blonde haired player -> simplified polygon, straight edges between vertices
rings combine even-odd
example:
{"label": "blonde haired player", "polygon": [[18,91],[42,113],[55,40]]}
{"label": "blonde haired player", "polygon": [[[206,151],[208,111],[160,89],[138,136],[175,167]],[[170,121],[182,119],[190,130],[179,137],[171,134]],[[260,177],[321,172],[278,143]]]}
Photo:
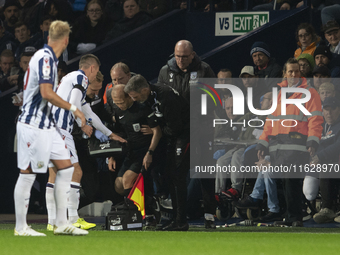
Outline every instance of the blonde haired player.
{"label": "blonde haired player", "polygon": [[51,105],[72,112],[75,118],[80,119],[80,125],[84,127],[85,121],[84,114],[75,106],[65,101],[54,92],[57,86],[58,77],[57,70],[58,58],[67,47],[69,40],[70,27],[67,22],[55,21],[50,25],[48,44],[34,54],[30,62],[24,78],[23,108],[17,124],[18,148],[18,166],[20,173],[15,187],[14,194],[16,222],[14,233],[17,236],[45,236],[45,234],[36,231],[29,227],[26,219],[31,189],[37,173],[46,173],[49,160],[51,160],[57,169],[55,184],[56,218],[54,234],[77,235],[87,235],[89,231],[79,229],[68,223],[67,218],[67,196],[74,168],[71,163],[69,153],[60,134],[56,129],[51,110]]}

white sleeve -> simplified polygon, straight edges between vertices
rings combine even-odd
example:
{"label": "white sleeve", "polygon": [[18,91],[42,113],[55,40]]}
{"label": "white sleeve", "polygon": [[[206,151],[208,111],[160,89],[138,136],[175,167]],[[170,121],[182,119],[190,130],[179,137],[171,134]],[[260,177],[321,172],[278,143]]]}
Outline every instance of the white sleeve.
{"label": "white sleeve", "polygon": [[107,136],[108,136],[113,132],[107,128],[102,122],[98,116],[94,113],[89,105],[90,104],[86,104],[81,107],[83,108],[81,108],[86,118],[87,119],[92,118],[92,123],[95,128],[100,131]]}
{"label": "white sleeve", "polygon": [[[81,105],[81,102],[83,95],[81,90],[79,89],[72,89],[70,97],[69,103],[75,105],[80,111],[82,107]],[[76,118],[76,121],[79,127],[81,126],[81,120],[78,118]]]}

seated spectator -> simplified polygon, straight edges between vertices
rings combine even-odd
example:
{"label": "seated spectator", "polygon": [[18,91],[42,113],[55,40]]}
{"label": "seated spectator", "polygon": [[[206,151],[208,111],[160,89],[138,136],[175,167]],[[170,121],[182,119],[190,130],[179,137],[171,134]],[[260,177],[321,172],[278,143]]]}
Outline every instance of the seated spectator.
{"label": "seated spectator", "polygon": [[59,20],[66,21],[70,24],[73,24],[73,20],[74,20],[72,13],[72,8],[70,3],[66,0],[47,0],[46,5],[44,2],[44,11],[43,15],[49,15],[55,20]]}
{"label": "seated spectator", "polygon": [[70,35],[70,46],[71,52],[78,54],[83,54],[95,48],[103,42],[105,38],[107,33],[112,27],[112,22],[104,15],[102,2],[99,0],[92,0],[87,4],[86,9],[87,14],[78,18],[73,26],[72,31]]}
{"label": "seated spectator", "polygon": [[17,85],[16,84],[17,79],[14,79],[14,77],[10,76],[10,71],[14,64],[14,58],[13,54],[11,50],[5,50],[1,53],[0,58],[0,91],[3,92],[6,90],[7,90],[13,86]]}
{"label": "seated spectator", "polygon": [[294,55],[295,58],[299,57],[301,54],[306,53],[311,54],[309,55],[313,56],[315,50],[320,40],[320,38],[315,32],[314,28],[311,24],[307,23],[301,23],[298,27],[296,32],[296,36],[298,47],[295,52]]}
{"label": "seated spectator", "polygon": [[329,21],[323,26],[322,31],[324,32],[325,38],[328,41],[330,50],[333,53],[340,54],[340,27],[338,23],[334,20],[330,20],[332,21]]}
{"label": "seated spectator", "polygon": [[335,97],[336,95],[335,87],[332,83],[328,82],[325,82],[320,85],[318,93],[319,93],[321,101],[324,102],[324,100],[328,97]]}
{"label": "seated spectator", "polygon": [[18,87],[18,91],[22,91],[23,89],[23,84],[25,72],[27,71],[28,65],[30,60],[36,51],[37,50],[33,47],[29,46],[27,47],[26,47],[21,55],[19,63],[19,68],[17,67],[13,67],[12,66],[10,75],[12,76],[12,80],[14,80],[15,77],[13,76],[17,76],[16,83],[16,84]]}
{"label": "seated spectator", "polygon": [[20,59],[21,55],[25,49],[26,47],[30,46],[34,47],[35,44],[38,38],[32,37],[31,38],[30,31],[27,25],[21,22],[17,22],[15,26],[15,39],[16,37],[18,43],[17,47],[15,51],[15,58],[18,62]]}
{"label": "seated spectator", "polygon": [[108,33],[106,37],[106,41],[114,39],[143,25],[152,20],[152,19],[151,15],[143,11],[140,11],[139,6],[136,0],[124,0],[123,8],[124,10],[124,18],[120,19]]}
{"label": "seated spectator", "polygon": [[5,4],[2,9],[3,11],[4,19],[5,17],[4,24],[5,30],[10,33],[14,36],[14,27],[17,22],[18,22],[19,18],[19,2],[16,0],[6,0]]}
{"label": "seated spectator", "polygon": [[[272,1],[272,2],[259,5],[258,5],[254,7],[253,8],[254,11],[261,11],[280,10],[290,10],[301,7],[303,5],[303,1],[297,0],[285,0],[283,1]],[[275,6],[273,5],[276,4]]]}
{"label": "seated spectator", "polygon": [[312,72],[315,66],[314,58],[313,56],[309,54],[303,53],[296,58],[298,61],[300,68],[300,70],[302,77],[309,78],[313,77],[312,76]]}
{"label": "seated spectator", "polygon": [[[325,25],[328,21],[335,20],[339,23],[340,13],[340,4],[334,4],[324,7],[325,6],[321,6],[321,20],[323,25]],[[322,3],[322,1],[316,0],[313,1],[315,2]],[[312,0],[313,7],[315,8],[315,6]]]}
{"label": "seated spectator", "polygon": [[40,31],[34,35],[34,37],[36,40],[35,44],[34,42],[34,47],[37,49],[43,48],[44,44],[47,44],[47,38],[49,30],[50,25],[53,20],[53,19],[51,16],[47,15],[45,15],[41,21],[40,26]]}
{"label": "seated spectator", "polygon": [[[250,66],[244,66],[242,69],[239,77],[242,79],[243,84],[246,89],[250,87],[254,88],[253,89],[252,93],[252,102],[255,109],[259,109],[261,108],[260,103],[260,99],[265,93],[271,91],[263,84],[262,84],[254,72],[254,67]],[[248,93],[246,93],[246,99],[244,100],[248,101]],[[250,111],[249,110],[247,106],[246,112]]]}
{"label": "seated spectator", "polygon": [[337,54],[332,54],[328,46],[325,45],[324,42],[320,42],[319,46],[316,49],[314,53],[315,65],[318,66],[327,66],[330,71],[332,79],[333,78],[340,77],[340,56],[337,56]]}
{"label": "seated spectator", "polygon": [[[231,182],[231,188],[226,191],[226,176],[221,173],[217,172],[216,174],[215,193],[225,192],[225,195],[231,198],[238,199],[240,196],[243,185],[243,174],[238,172],[232,172],[230,176]],[[245,151],[245,146],[236,146],[221,157],[217,161],[217,165],[222,166],[232,166],[239,170],[242,164],[242,157]],[[257,131],[263,128],[254,127],[240,128],[236,126],[233,126],[229,133],[230,138],[240,141],[245,140],[257,140],[262,132]],[[251,119],[257,119],[263,123],[267,116],[257,116],[250,112],[240,118],[233,114],[233,98],[231,97],[226,100],[225,107],[226,112],[230,120],[237,120],[237,122],[243,122],[243,120],[247,121]],[[272,91],[265,94],[261,103],[261,109],[263,110],[270,109],[272,102]],[[259,126],[258,124],[253,126]]]}
{"label": "seated spectator", "polygon": [[[282,69],[276,62],[274,58],[272,58],[267,44],[263,42],[256,42],[252,45],[251,49],[250,54],[253,60],[255,67],[255,74],[260,78],[278,78],[282,77]],[[277,86],[276,82],[272,82],[268,80],[266,81],[266,85],[270,91],[272,87],[277,87]]]}
{"label": "seated spectator", "polygon": [[13,50],[15,47],[14,40],[15,40],[14,36],[10,33],[6,31],[3,23],[1,19],[0,20],[0,52],[1,52],[6,49],[11,50]]}
{"label": "seated spectator", "polygon": [[[217,75],[219,85],[220,84],[227,84],[232,81],[232,74],[231,70],[227,68],[223,68],[222,70],[221,68]],[[218,89],[219,94],[223,100],[224,103],[225,101],[228,97],[232,96],[230,90],[226,89]],[[220,111],[220,108],[219,109]]]}
{"label": "seated spectator", "polygon": [[19,20],[24,21],[25,21],[27,16],[29,16],[31,13],[31,9],[33,9],[36,4],[37,4],[38,0],[19,0],[19,7],[20,13]]}
{"label": "seated spectator", "polygon": [[168,10],[168,4],[166,0],[140,0],[139,3],[141,12],[142,11],[144,11],[150,14],[153,18],[157,18],[161,16],[167,12]]}
{"label": "seated spectator", "polygon": [[319,91],[319,87],[320,87],[322,83],[329,81],[330,81],[330,70],[325,66],[315,66],[314,70],[313,71],[313,85],[316,90]]}
{"label": "seated spectator", "polygon": [[[315,154],[312,158],[310,165],[326,164],[339,163],[340,139],[340,105],[338,99],[331,97],[327,97],[323,103],[323,110],[322,110],[325,122],[324,121],[323,128],[322,139],[320,139],[320,144]],[[316,223],[324,223],[336,221],[336,222],[340,222],[340,217],[336,215],[334,211],[333,202],[336,198],[336,194],[338,194],[338,189],[336,189],[339,184],[339,179],[320,178],[320,188],[322,204],[322,208],[319,212],[315,214],[313,218]]]}

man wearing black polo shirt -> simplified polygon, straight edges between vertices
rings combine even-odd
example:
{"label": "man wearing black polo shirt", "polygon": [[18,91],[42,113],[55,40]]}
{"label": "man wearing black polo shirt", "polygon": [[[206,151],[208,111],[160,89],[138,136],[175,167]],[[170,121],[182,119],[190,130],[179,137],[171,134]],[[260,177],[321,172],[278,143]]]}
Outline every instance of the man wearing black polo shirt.
{"label": "man wearing black polo shirt", "polygon": [[[157,118],[152,110],[148,107],[132,100],[124,91],[125,85],[117,85],[112,88],[111,95],[114,102],[117,107],[115,114],[115,118],[116,122],[115,127],[115,131],[123,131],[125,136],[127,137],[127,155],[118,173],[115,183],[115,188],[118,193],[125,196],[128,196],[134,183],[137,178],[143,165],[147,171],[153,161],[152,156],[162,135],[162,133]],[[152,134],[144,135],[141,131],[142,125],[147,125],[152,129]],[[112,156],[109,160],[109,170],[115,171],[116,163]]]}

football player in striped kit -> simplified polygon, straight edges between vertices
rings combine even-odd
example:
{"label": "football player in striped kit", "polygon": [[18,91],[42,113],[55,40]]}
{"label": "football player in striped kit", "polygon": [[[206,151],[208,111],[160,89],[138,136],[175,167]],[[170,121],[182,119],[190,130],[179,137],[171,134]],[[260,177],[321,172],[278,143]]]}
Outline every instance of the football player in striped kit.
{"label": "football player in striped kit", "polygon": [[55,234],[80,235],[85,235],[89,233],[85,230],[79,229],[68,223],[67,218],[67,196],[74,168],[70,160],[69,152],[66,147],[64,141],[56,128],[51,111],[51,105],[64,109],[72,113],[78,119],[81,126],[85,126],[85,118],[83,113],[75,106],[65,101],[54,92],[56,88],[58,79],[57,70],[58,58],[67,47],[69,40],[70,28],[68,22],[55,21],[50,25],[48,43],[42,49],[35,53],[30,62],[24,78],[24,90],[22,114],[20,116],[17,125],[18,147],[18,166],[20,173],[15,187],[14,194],[16,222],[14,233],[17,236],[45,236],[45,234],[37,232],[28,226],[26,218],[30,195],[31,188],[38,173],[46,173],[49,160],[51,160],[58,170],[56,175],[55,186],[56,213]]}
{"label": "football player in striped kit", "polygon": [[[127,141],[113,133],[103,124],[98,116],[92,111],[90,106],[85,100],[86,93],[89,83],[93,83],[99,70],[100,62],[98,58],[92,54],[87,54],[82,56],[79,63],[79,70],[71,72],[64,77],[58,87],[56,93],[62,98],[79,108],[84,112],[86,119],[92,119],[92,123],[95,128],[111,139],[121,142],[125,142]],[[79,196],[80,185],[82,174],[82,170],[79,163],[74,141],[71,133],[73,129],[74,121],[74,117],[69,111],[62,109],[53,107],[52,112],[54,116],[56,124],[70,152],[71,163],[74,165],[74,171],[71,183],[68,204],[68,212],[69,222],[75,226],[84,229],[94,228],[96,225],[91,223],[87,223],[84,219],[78,217]],[[55,202],[53,194],[54,184],[56,173],[55,167],[49,169],[49,178],[46,189],[46,202],[48,213],[48,222],[47,229],[51,231],[54,229],[55,221],[56,217]],[[92,136],[92,127],[85,125],[82,129],[88,136]]]}

